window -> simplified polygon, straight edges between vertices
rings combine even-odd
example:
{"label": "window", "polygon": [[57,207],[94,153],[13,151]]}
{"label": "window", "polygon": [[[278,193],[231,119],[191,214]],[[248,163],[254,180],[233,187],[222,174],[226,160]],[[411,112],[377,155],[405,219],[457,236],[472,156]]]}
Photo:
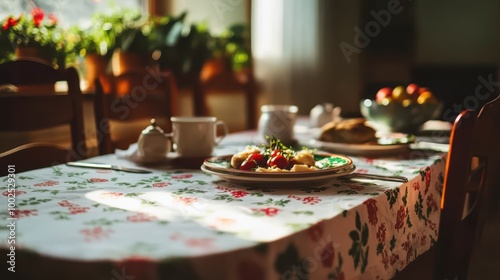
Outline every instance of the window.
{"label": "window", "polygon": [[56,1],[52,0],[9,0],[0,2],[0,18],[3,19],[10,15],[14,15],[16,16],[22,13],[29,13],[33,7],[39,7],[48,13],[54,13],[57,17],[61,25],[66,26],[76,25],[74,24],[83,25],[88,24],[91,15],[96,12],[102,12],[111,11],[116,8],[136,8],[144,11],[148,1],[144,0],[68,0],[60,0]]}

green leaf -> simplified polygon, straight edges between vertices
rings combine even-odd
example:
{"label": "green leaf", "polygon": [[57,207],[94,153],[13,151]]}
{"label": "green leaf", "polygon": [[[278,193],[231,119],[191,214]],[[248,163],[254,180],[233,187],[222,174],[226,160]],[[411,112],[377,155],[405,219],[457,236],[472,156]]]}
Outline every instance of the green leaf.
{"label": "green leaf", "polygon": [[361,229],[361,221],[360,217],[359,212],[356,212],[355,223],[356,228],[359,232]]}
{"label": "green leaf", "polygon": [[366,246],[368,242],[369,231],[368,226],[365,222],[365,224],[363,226],[361,233],[361,242],[363,246]]}
{"label": "green leaf", "polygon": [[349,235],[352,241],[353,240],[355,242],[359,242],[360,240],[360,236],[358,231],[353,230],[349,232]]}
{"label": "green leaf", "polygon": [[365,252],[364,252],[362,265],[361,267],[361,271],[363,274],[368,264],[368,258],[369,252],[369,248],[367,248]]}
{"label": "green leaf", "polygon": [[392,252],[394,249],[396,245],[396,239],[394,235],[393,235],[390,241],[390,251]]}

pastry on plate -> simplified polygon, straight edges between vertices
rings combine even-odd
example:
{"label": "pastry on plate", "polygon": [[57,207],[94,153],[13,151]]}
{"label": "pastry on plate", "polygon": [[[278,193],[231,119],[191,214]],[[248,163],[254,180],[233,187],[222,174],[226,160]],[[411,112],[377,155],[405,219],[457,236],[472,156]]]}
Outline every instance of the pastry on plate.
{"label": "pastry on plate", "polygon": [[318,140],[326,142],[344,143],[353,144],[363,144],[375,142],[377,141],[376,136],[376,131],[371,127],[366,124],[366,120],[363,118],[353,118],[355,119],[350,119],[332,122],[326,124],[321,127],[321,133]]}

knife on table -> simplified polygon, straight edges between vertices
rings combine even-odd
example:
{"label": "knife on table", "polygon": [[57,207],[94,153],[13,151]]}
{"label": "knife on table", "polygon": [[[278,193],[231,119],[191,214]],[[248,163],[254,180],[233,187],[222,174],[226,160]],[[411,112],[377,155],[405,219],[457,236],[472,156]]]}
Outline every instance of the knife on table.
{"label": "knife on table", "polygon": [[83,162],[69,162],[65,164],[69,166],[80,167],[89,168],[102,169],[106,169],[120,171],[136,173],[141,173],[145,174],[148,173],[152,173],[152,171],[147,170],[143,169],[131,168],[114,165],[104,164],[93,163]]}

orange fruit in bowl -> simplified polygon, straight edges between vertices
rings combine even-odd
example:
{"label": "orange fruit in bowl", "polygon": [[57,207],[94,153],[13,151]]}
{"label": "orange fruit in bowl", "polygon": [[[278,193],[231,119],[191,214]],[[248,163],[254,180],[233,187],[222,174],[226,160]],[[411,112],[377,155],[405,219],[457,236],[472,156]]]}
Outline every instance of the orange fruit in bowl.
{"label": "orange fruit in bowl", "polygon": [[411,98],[410,97],[410,96],[406,90],[406,88],[402,86],[398,86],[394,88],[392,92],[392,96],[394,100],[402,102],[403,100]]}
{"label": "orange fruit in bowl", "polygon": [[432,93],[433,92],[428,91],[424,91],[419,95],[417,99],[417,103],[421,104],[432,103],[437,103],[437,100]]}

